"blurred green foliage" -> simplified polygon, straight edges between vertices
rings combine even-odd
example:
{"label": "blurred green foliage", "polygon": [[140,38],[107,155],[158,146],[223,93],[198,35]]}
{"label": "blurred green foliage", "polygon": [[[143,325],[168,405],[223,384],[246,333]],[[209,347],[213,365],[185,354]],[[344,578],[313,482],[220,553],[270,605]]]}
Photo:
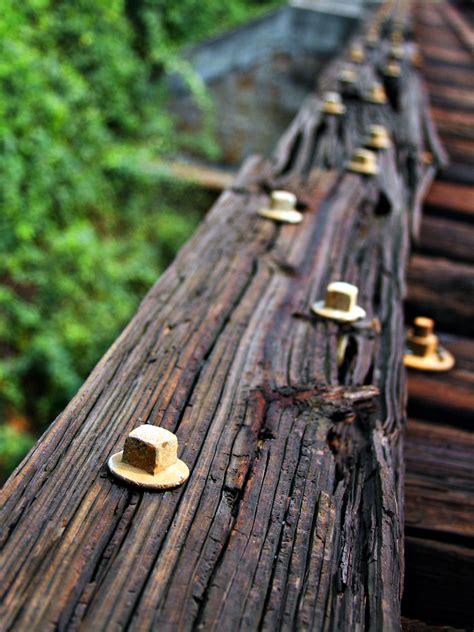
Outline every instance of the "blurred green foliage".
{"label": "blurred green foliage", "polygon": [[[34,436],[46,426],[74,394],[91,368],[130,318],[144,294],[199,222],[199,215],[211,202],[209,195],[188,185],[176,183],[164,174],[143,167],[152,161],[181,147],[170,114],[166,109],[165,73],[181,72],[202,108],[212,111],[204,87],[179,53],[181,47],[247,18],[275,2],[196,0],[73,0],[3,0],[0,15],[0,419],[0,470],[10,470],[32,444]],[[201,140],[210,155],[217,152],[210,133]]]}

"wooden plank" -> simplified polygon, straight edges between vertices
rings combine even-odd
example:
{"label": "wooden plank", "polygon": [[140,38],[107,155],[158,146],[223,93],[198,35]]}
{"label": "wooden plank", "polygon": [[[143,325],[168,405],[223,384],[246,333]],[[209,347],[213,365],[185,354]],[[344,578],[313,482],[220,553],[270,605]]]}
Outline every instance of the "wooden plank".
{"label": "wooden plank", "polygon": [[447,167],[442,168],[439,173],[439,177],[443,180],[465,186],[474,186],[474,174],[472,165],[463,163],[464,161],[459,162],[451,160]]}
{"label": "wooden plank", "polygon": [[474,304],[470,299],[474,294],[474,266],[464,263],[459,263],[442,258],[428,257],[424,255],[416,255],[411,258],[407,276],[408,281],[407,308],[408,318],[413,318],[418,315],[426,315],[436,319],[439,329],[467,337],[474,335]]}
{"label": "wooden plank", "polygon": [[470,217],[474,216],[474,186],[461,185],[450,182],[446,182],[442,180],[436,180],[431,186],[425,201],[426,205],[449,210],[453,209]]}
{"label": "wooden plank", "polygon": [[406,537],[406,579],[403,608],[405,617],[422,620],[429,624],[446,625],[467,629],[472,628],[472,578],[474,571],[474,551],[468,547],[419,538]]}
{"label": "wooden plank", "polygon": [[440,626],[427,624],[421,621],[407,618],[408,617],[402,617],[401,622],[401,626],[402,632],[462,632],[461,628],[454,628],[450,626]]}
{"label": "wooden plank", "polygon": [[236,174],[230,171],[215,167],[211,167],[197,162],[192,162],[170,161],[166,162],[162,161],[157,161],[148,165],[148,169],[154,169],[167,172],[174,177],[197,184],[206,189],[219,192],[232,186]]}
{"label": "wooden plank", "polygon": [[[387,263],[401,246],[399,231],[391,229],[393,246],[375,221],[367,232],[356,220],[367,198],[361,177],[346,176],[329,206],[315,206],[305,219],[304,231],[288,226],[279,230],[253,213],[264,197],[249,199],[226,193],[174,265],[146,298],[138,315],[92,374],[86,385],[5,488],[2,582],[6,627],[51,621],[60,627],[80,619],[83,626],[120,626],[127,620],[141,629],[196,625],[228,627],[237,618],[245,628],[248,615],[265,627],[314,621],[330,613],[335,620],[359,619],[369,606],[375,621],[394,621],[398,613],[393,587],[400,535],[395,507],[397,491],[390,474],[401,452],[400,435],[394,434],[393,456],[382,447],[384,425],[396,426],[398,393],[390,388],[389,415],[379,422],[375,413],[339,431],[317,397],[321,388],[338,378],[333,354],[337,327],[292,317],[296,312],[308,313],[308,305],[322,292],[326,279],[341,275],[359,283],[369,314],[391,319],[381,354],[362,336],[357,344],[374,356],[373,362],[393,365],[392,355],[402,337],[396,299],[388,299],[392,275],[367,274],[384,241]],[[140,417],[178,432],[183,458],[193,470],[187,487],[161,496],[129,490],[109,479],[102,466]],[[366,554],[351,537],[359,510],[372,531],[384,530],[383,538],[394,554],[381,556],[375,594],[352,585],[359,571],[347,557],[362,560]],[[362,383],[372,364],[364,353],[347,374],[348,383]],[[384,490],[392,519],[386,520],[374,500],[375,484]],[[334,174],[314,180],[318,196],[334,182]],[[331,433],[341,434],[341,453],[336,457],[327,441]],[[377,308],[374,290],[379,283],[388,302]],[[338,478],[346,471],[365,471],[355,489],[350,475]],[[342,572],[341,589],[333,592],[329,578]],[[344,257],[349,242],[357,244],[358,258]],[[332,604],[321,612],[318,596],[321,589]],[[373,468],[383,476],[365,485]],[[296,272],[287,275],[280,267],[279,260]],[[58,493],[58,487],[72,490],[65,496]],[[281,581],[288,587],[282,602]],[[312,578],[299,586],[300,576]],[[341,537],[350,548],[340,548]]]}
{"label": "wooden plank", "polygon": [[[465,629],[473,622],[470,588],[474,560],[472,552],[474,507],[472,472],[474,440],[472,425],[474,410],[474,341],[472,337],[472,313],[462,306],[471,304],[473,274],[472,257],[472,218],[474,211],[474,186],[472,173],[471,106],[465,90],[473,87],[472,63],[462,69],[456,69],[454,60],[467,59],[468,52],[449,22],[449,3],[443,3],[417,3],[417,15],[437,26],[417,30],[422,50],[435,44],[440,55],[452,61],[434,65],[428,60],[424,67],[436,119],[450,163],[428,193],[421,230],[419,248],[423,254],[413,257],[409,277],[408,319],[422,313],[435,317],[442,344],[454,354],[457,363],[451,372],[439,374],[408,371],[409,402],[408,407],[409,418],[406,446],[406,576],[403,607],[404,616],[425,622],[404,624],[403,629],[421,631],[435,629],[442,625]],[[440,334],[444,327],[458,335]]]}
{"label": "wooden plank", "polygon": [[[401,300],[415,205],[434,172],[421,163],[421,152],[441,153],[426,108],[426,99],[418,75],[410,70],[404,76],[399,111],[366,103],[359,98],[376,73],[369,63],[361,74],[360,92],[349,101],[345,118],[321,117],[321,98],[311,97],[282,139],[271,162],[252,159],[206,217],[198,231],[142,303],[138,313],[91,374],[75,398],[5,485],[0,515],[2,554],[0,589],[3,629],[236,629],[399,629],[401,588],[403,580],[402,468],[405,380],[402,359],[404,336]],[[192,472],[186,486],[160,495],[129,489],[109,477],[104,464],[134,426],[143,421],[163,426],[179,435],[180,455]],[[338,278],[357,284],[368,317],[365,323],[344,328],[313,317],[309,306],[324,293],[327,282]],[[344,165],[371,123],[385,123],[394,136],[395,147],[379,155],[380,173],[375,179],[345,172]],[[256,209],[268,203],[268,193],[277,186],[295,192],[305,217],[301,226],[278,226],[257,217]],[[335,360],[339,336],[348,335],[347,350],[340,367]],[[336,86],[337,65],[332,66],[319,85]]]}
{"label": "wooden plank", "polygon": [[472,430],[472,416],[474,408],[474,340],[463,337],[442,335],[440,337],[442,344],[454,354],[456,361],[454,369],[446,373],[427,373],[412,371],[408,371],[408,387],[409,393],[408,412],[411,417],[430,421],[437,424],[442,423]]}
{"label": "wooden plank", "polygon": [[472,62],[472,58],[469,52],[459,49],[455,49],[445,46],[441,46],[437,43],[425,44],[423,46],[423,54],[427,57],[434,61],[444,64],[450,63],[469,66]]}
{"label": "wooden plank", "polygon": [[446,150],[451,160],[455,162],[462,162],[474,169],[474,140],[466,139],[462,139],[450,136],[444,136],[443,143]]}
{"label": "wooden plank", "polygon": [[442,8],[444,15],[450,26],[456,34],[463,45],[465,50],[471,55],[471,60],[474,55],[474,31],[471,27],[468,22],[459,11],[448,3],[444,3]]}
{"label": "wooden plank", "polygon": [[451,100],[453,108],[460,105],[464,107],[474,107],[474,94],[468,87],[455,87],[438,84],[428,80],[427,85],[428,90],[435,95]]}
{"label": "wooden plank", "polygon": [[448,71],[444,66],[426,59],[423,64],[423,74],[431,83],[435,83],[438,85],[443,85],[464,88],[474,88],[474,77],[472,71],[473,70],[453,67],[450,67]]}
{"label": "wooden plank", "polygon": [[432,107],[431,112],[435,123],[440,134],[456,134],[469,139],[474,139],[474,114],[465,112],[451,110],[446,108]]}
{"label": "wooden plank", "polygon": [[439,46],[447,47],[459,45],[459,39],[455,34],[447,30],[445,24],[441,24],[437,26],[429,25],[431,26],[426,26],[419,22],[415,26],[416,40],[423,45],[427,42],[435,42]]}
{"label": "wooden plank", "polygon": [[432,539],[446,535],[451,538],[474,538],[474,434],[454,427],[409,419],[405,447],[406,471],[405,494],[406,511],[405,516],[406,532],[410,535],[422,532],[429,532]]}
{"label": "wooden plank", "polygon": [[474,227],[466,223],[449,219],[425,215],[422,220],[419,243],[416,246],[421,253],[448,258],[452,260],[474,263]]}

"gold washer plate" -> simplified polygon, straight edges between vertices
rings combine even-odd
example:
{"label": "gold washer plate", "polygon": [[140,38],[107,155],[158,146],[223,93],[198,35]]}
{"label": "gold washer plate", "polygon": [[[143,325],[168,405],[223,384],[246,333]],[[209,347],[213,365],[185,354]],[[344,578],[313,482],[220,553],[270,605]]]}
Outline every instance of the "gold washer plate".
{"label": "gold washer plate", "polygon": [[361,306],[356,306],[349,312],[325,307],[325,301],[323,300],[313,304],[311,308],[313,312],[320,316],[343,322],[352,322],[366,317],[366,312]]}
{"label": "gold washer plate", "polygon": [[455,364],[455,360],[452,354],[444,348],[439,348],[438,351],[423,357],[410,353],[406,353],[404,356],[404,365],[409,368],[426,371],[439,372],[448,371],[453,368]]}
{"label": "gold washer plate", "polygon": [[161,490],[171,489],[184,483],[189,478],[189,468],[184,462],[178,459],[176,463],[168,468],[154,475],[147,473],[142,470],[122,461],[123,451],[113,454],[109,459],[108,464],[110,472],[122,481],[133,484],[139,487],[150,489]]}
{"label": "gold washer plate", "polygon": [[293,210],[262,209],[257,212],[260,217],[282,223],[286,223],[295,224],[301,223],[303,219],[303,215],[299,211]]}
{"label": "gold washer plate", "polygon": [[365,175],[376,175],[380,172],[377,166],[367,165],[361,165],[360,163],[349,161],[346,165],[347,169],[353,172],[361,173]]}

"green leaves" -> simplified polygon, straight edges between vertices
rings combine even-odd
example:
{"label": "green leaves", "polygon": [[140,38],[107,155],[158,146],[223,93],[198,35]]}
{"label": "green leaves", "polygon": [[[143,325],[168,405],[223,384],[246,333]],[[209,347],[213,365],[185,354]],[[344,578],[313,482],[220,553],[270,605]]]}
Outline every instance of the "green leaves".
{"label": "green leaves", "polygon": [[[158,157],[199,141],[199,148],[216,157],[217,148],[211,134],[212,107],[205,87],[179,53],[180,46],[194,42],[254,12],[262,4],[245,0],[218,1],[98,0],[3,0],[0,24],[0,423],[0,467],[11,467],[32,443],[33,436],[10,424],[11,419],[24,418],[33,435],[39,433],[69,401],[88,373],[130,318],[142,297],[196,226],[201,212],[212,203],[213,197],[188,185],[175,183],[166,175],[150,167]],[[181,73],[207,117],[208,129],[200,139],[178,138],[167,102],[165,71]]]}

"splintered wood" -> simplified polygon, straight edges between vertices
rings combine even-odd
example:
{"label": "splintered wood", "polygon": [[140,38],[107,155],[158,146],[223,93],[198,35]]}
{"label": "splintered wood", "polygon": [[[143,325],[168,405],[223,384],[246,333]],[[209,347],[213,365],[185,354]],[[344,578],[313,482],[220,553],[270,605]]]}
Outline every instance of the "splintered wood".
{"label": "splintered wood", "polygon": [[[405,416],[404,341],[402,303],[410,234],[417,230],[420,193],[432,177],[439,151],[429,120],[420,79],[409,61],[410,47],[406,44],[401,76],[389,94],[391,103],[376,105],[362,98],[386,61],[390,45],[382,38],[380,46],[366,52],[366,61],[357,66],[357,81],[343,101],[348,111],[342,116],[323,114],[320,93],[339,88],[337,77],[345,63],[338,59],[321,78],[318,92],[307,100],[269,161],[254,157],[245,164],[233,186],[221,196],[191,240],[145,298],[136,316],[102,359],[74,399],[52,425],[4,487],[1,515],[3,553],[0,574],[2,629],[169,630],[399,629],[403,564],[403,428]],[[192,472],[186,485],[164,495],[135,490],[109,477],[105,464],[135,426],[146,422],[161,426],[178,435],[180,455]],[[314,315],[310,305],[324,298],[328,283],[342,280],[359,287],[358,302],[368,314],[364,322],[343,325]],[[378,176],[348,173],[344,167],[355,149],[363,145],[372,124],[385,125],[394,144],[377,154]],[[275,188],[294,192],[304,219],[300,225],[278,225],[257,215]],[[348,339],[340,367],[336,352],[341,331]],[[428,167],[421,156],[428,150],[436,162]]]}

